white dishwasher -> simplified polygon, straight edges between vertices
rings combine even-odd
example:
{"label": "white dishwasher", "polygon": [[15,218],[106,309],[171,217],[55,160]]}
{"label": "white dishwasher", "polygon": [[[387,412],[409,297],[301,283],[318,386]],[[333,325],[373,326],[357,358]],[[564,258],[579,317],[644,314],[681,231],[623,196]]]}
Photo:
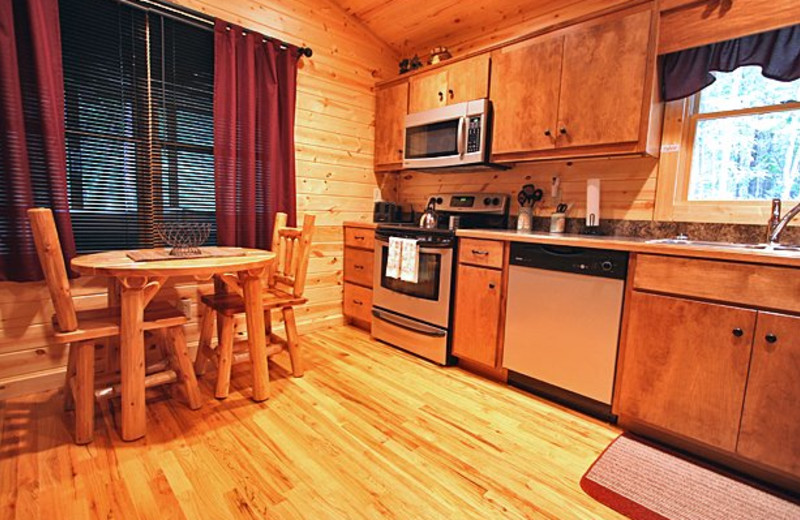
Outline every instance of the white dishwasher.
{"label": "white dishwasher", "polygon": [[509,383],[516,386],[606,420],[614,420],[611,409],[628,256],[627,252],[512,242],[511,250],[503,364],[509,371]]}

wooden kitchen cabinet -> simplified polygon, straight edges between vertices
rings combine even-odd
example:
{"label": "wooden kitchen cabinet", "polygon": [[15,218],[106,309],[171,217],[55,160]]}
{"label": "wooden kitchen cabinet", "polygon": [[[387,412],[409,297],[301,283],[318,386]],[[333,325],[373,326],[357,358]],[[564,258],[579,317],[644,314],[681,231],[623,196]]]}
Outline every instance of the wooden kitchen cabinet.
{"label": "wooden kitchen cabinet", "polygon": [[492,79],[490,95],[495,115],[493,138],[492,161],[509,162],[557,157],[570,157],[642,154],[656,155],[659,148],[662,105],[658,100],[655,82],[656,56],[653,6],[646,4],[575,25],[494,51],[492,61]]}
{"label": "wooden kitchen cabinet", "polygon": [[633,291],[629,303],[629,321],[627,330],[618,413],[634,417],[649,424],[727,451],[735,451],[757,311],[752,310],[642,292]]}
{"label": "wooden kitchen cabinet", "polygon": [[373,276],[374,256],[374,229],[360,225],[344,225],[344,269],[343,276],[344,280],[343,295],[343,314],[347,322],[365,329],[369,330],[371,325]]}
{"label": "wooden kitchen cabinet", "polygon": [[482,54],[477,56],[455,62],[431,72],[411,77],[409,81],[409,98],[408,113],[414,113],[424,111],[452,104],[488,97],[490,59],[489,54]]}
{"label": "wooden kitchen cabinet", "polygon": [[491,367],[498,366],[498,350],[501,307],[502,271],[499,270],[460,264],[457,273],[457,286],[454,313],[454,323],[452,347],[452,353],[457,357],[475,361]]}
{"label": "wooden kitchen cabinet", "polygon": [[795,475],[800,475],[800,317],[759,311],[739,437],[736,451],[741,456]]}
{"label": "wooden kitchen cabinet", "polygon": [[492,152],[498,154],[554,149],[555,144],[563,44],[563,36],[537,38],[497,50],[492,54],[492,68],[490,94],[494,110]]}
{"label": "wooden kitchen cabinet", "polygon": [[404,148],[404,135],[405,117],[408,106],[408,82],[398,84],[378,89],[376,95],[375,144],[374,160],[376,170],[386,170],[397,169],[402,165]]}

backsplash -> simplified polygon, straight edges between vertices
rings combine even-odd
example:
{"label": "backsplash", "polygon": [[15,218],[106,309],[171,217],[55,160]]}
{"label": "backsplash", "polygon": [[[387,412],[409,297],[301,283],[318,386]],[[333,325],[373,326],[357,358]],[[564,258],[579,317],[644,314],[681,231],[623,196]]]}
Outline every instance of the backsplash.
{"label": "backsplash", "polygon": [[[601,221],[600,228],[601,234],[652,239],[657,238],[672,238],[680,234],[686,235],[693,240],[700,240],[751,243],[763,243],[766,239],[766,225],[753,225],[685,222],[668,222],[633,220],[606,219]],[[780,241],[789,244],[800,244],[800,226],[789,226],[784,231]],[[566,233],[581,233],[585,227],[585,218],[567,218]],[[550,217],[533,217],[533,231],[549,231]]]}

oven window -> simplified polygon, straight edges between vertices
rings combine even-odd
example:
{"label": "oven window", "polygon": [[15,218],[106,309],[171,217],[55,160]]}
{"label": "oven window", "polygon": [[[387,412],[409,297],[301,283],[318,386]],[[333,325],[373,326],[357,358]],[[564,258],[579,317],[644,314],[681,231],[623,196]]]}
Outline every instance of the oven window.
{"label": "oven window", "polygon": [[458,155],[457,141],[460,119],[455,119],[414,127],[406,128],[406,158],[428,158]]}
{"label": "oven window", "polygon": [[414,284],[397,279],[391,278],[385,276],[388,254],[388,246],[381,247],[382,252],[381,273],[381,285],[386,289],[413,297],[436,301],[439,299],[439,285],[442,255],[438,254],[420,252],[419,257],[419,264],[418,283]]}

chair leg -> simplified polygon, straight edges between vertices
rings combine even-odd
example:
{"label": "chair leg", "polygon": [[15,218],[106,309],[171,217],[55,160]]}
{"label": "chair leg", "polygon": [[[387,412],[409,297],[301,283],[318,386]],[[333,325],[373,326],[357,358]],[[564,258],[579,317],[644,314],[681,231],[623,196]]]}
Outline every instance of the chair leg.
{"label": "chair leg", "polygon": [[296,326],[294,311],[292,307],[287,307],[283,309],[283,314],[287,340],[287,346],[289,353],[294,377],[302,377],[304,372],[302,356]]}
{"label": "chair leg", "polygon": [[75,401],[71,386],[71,380],[75,374],[76,366],[76,355],[78,348],[78,343],[73,343],[68,346],[69,350],[68,355],[68,362],[66,372],[64,390],[64,398],[63,407],[64,411],[72,411],[75,407]]}
{"label": "chair leg", "polygon": [[171,364],[173,369],[178,373],[179,382],[182,386],[187,397],[189,408],[193,410],[200,408],[202,401],[193,367],[189,355],[183,326],[175,326],[166,330],[166,334]]}
{"label": "chair leg", "polygon": [[94,343],[89,341],[72,344],[76,349],[75,358],[76,377],[75,392],[75,442],[80,445],[89,443],[93,440],[94,420],[94,375],[95,370],[94,361]]}
{"label": "chair leg", "polygon": [[214,320],[216,312],[211,307],[201,304],[201,309],[200,334],[197,353],[194,368],[196,375],[200,376],[204,375],[207,369],[208,361],[213,355],[213,351],[211,347],[214,325]]}
{"label": "chair leg", "polygon": [[234,318],[231,316],[226,316],[219,312],[217,317],[218,327],[218,370],[215,397],[219,399],[223,399],[227,397],[229,393],[230,380],[233,354],[234,327]]}

